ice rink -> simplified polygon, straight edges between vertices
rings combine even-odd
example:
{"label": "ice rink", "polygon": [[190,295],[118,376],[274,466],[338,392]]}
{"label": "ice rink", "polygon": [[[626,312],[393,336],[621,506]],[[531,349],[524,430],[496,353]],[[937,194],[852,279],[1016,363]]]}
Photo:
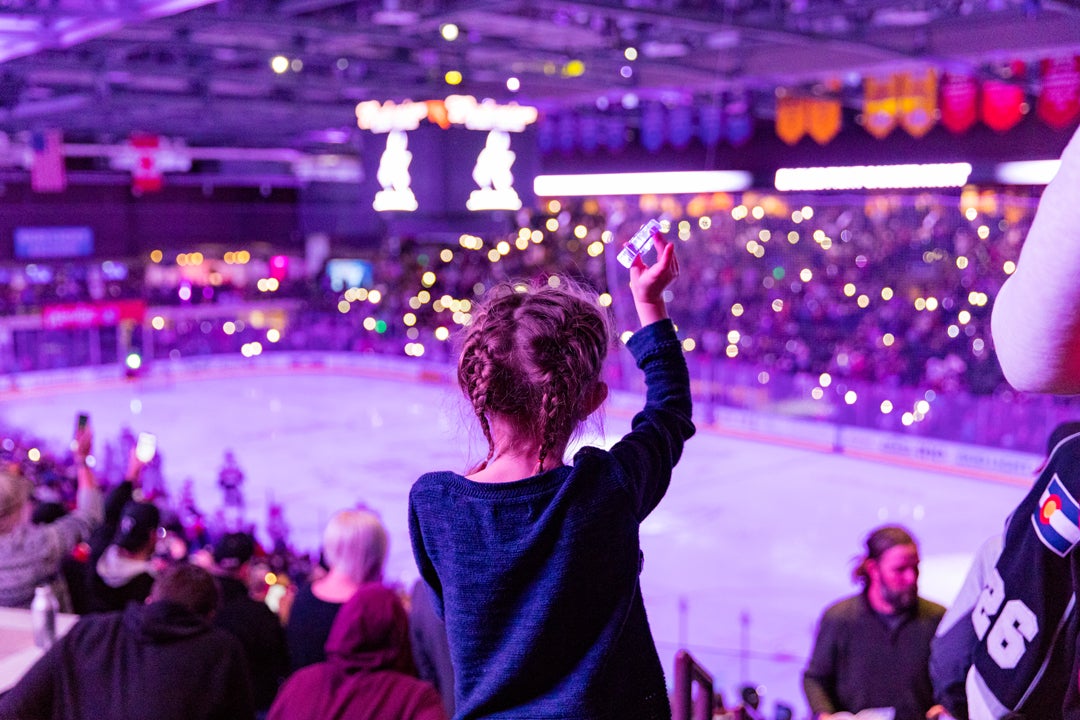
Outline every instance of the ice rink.
{"label": "ice rink", "polygon": [[[642,586],[655,637],[669,672],[676,648],[687,646],[716,677],[717,686],[729,699],[744,681],[761,686],[766,709],[779,699],[804,711],[800,677],[819,612],[832,600],[856,591],[849,574],[867,530],[885,521],[907,524],[922,542],[922,595],[949,604],[973,552],[985,537],[1000,530],[1006,515],[1024,494],[1023,477],[1010,484],[853,459],[839,455],[733,438],[719,429],[705,427],[689,443],[666,498],[642,527],[645,561]],[[387,579],[409,585],[417,578],[408,542],[406,515],[408,489],[420,472],[436,469],[463,470],[482,448],[468,438],[469,414],[447,383],[406,380],[387,373],[311,368],[288,371],[255,363],[243,367],[133,382],[114,379],[2,394],[0,421],[33,430],[57,446],[69,438],[76,411],[90,411],[99,446],[125,427],[157,433],[169,488],[176,494],[185,478],[193,479],[199,506],[209,510],[222,503],[216,480],[225,450],[232,449],[246,475],[246,518],[264,528],[268,501],[282,502],[296,547],[314,550],[324,521],[336,510],[362,502],[380,511],[393,537]],[[638,397],[618,396],[608,409],[603,430],[612,441],[625,431]]]}

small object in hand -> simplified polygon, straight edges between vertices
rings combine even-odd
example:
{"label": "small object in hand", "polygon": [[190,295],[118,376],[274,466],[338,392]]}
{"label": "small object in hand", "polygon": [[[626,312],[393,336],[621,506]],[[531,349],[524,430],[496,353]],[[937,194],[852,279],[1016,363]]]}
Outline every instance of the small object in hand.
{"label": "small object in hand", "polygon": [[661,231],[661,223],[655,219],[651,219],[639,229],[618,254],[617,259],[625,268],[630,268],[637,256],[642,255],[650,250],[653,244],[653,235]]}
{"label": "small object in hand", "polygon": [[157,440],[156,436],[150,433],[141,432],[138,437],[135,454],[137,459],[144,464],[150,463],[153,459],[156,453]]}

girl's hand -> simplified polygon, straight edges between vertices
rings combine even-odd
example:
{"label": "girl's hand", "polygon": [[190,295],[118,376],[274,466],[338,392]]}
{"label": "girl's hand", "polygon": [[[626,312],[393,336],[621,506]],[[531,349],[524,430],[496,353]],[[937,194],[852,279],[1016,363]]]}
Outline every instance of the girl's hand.
{"label": "girl's hand", "polygon": [[652,266],[647,265],[639,254],[630,268],[630,286],[642,327],[667,317],[666,303],[663,298],[663,291],[679,276],[679,267],[674,245],[670,243],[657,232],[652,238],[657,252],[657,260]]}

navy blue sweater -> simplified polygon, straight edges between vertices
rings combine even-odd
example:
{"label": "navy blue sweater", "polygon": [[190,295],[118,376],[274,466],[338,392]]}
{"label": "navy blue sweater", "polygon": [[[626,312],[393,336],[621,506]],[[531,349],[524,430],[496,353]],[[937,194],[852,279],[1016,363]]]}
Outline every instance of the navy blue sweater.
{"label": "navy blue sweater", "polygon": [[646,407],[633,418],[632,430],[609,451],[587,447],[577,453],[571,466],[562,466],[534,477],[507,483],[476,483],[450,471],[422,475],[410,492],[410,534],[419,571],[433,592],[437,610],[445,616],[456,683],[456,718],[571,718],[578,719],[671,717],[662,670],[650,631],[640,591],[639,576],[642,564],[638,525],[662,499],[686,440],[693,434],[688,372],[672,323],[666,319],[641,329],[627,344],[646,376]]}

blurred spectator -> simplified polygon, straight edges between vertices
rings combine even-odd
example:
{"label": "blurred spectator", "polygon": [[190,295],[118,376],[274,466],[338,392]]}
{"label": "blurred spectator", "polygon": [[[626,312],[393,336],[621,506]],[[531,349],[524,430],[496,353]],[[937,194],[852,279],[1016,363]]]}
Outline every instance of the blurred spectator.
{"label": "blurred spectator", "polygon": [[253,718],[250,682],[242,650],[237,640],[209,622],[219,601],[215,580],[207,571],[187,564],[170,567],[156,579],[148,604],[130,604],[123,612],[85,616],[29,670],[16,686],[0,698],[0,719],[27,720],[66,718],[154,718],[158,720],[243,720]]}
{"label": "blurred spectator", "polygon": [[111,543],[99,552],[92,551],[89,559],[86,604],[86,612],[109,612],[122,610],[129,602],[144,602],[149,595],[154,581],[155,567],[153,559],[158,538],[160,515],[158,508],[151,503],[129,501],[124,505]]}
{"label": "blurred spectator", "polygon": [[444,710],[435,687],[414,677],[409,645],[406,612],[395,592],[379,583],[368,583],[361,586],[339,610],[325,647],[327,660],[298,671],[286,682],[272,708],[268,718],[274,720],[445,720]]}
{"label": "blurred spectator", "polygon": [[282,681],[289,670],[284,630],[276,615],[263,603],[251,598],[249,591],[251,560],[255,553],[255,541],[249,533],[231,533],[225,535],[216,545],[213,553],[214,571],[221,589],[222,603],[213,623],[235,636],[244,648],[251,674],[256,712],[263,713],[268,710]]}
{"label": "blurred spectator", "polygon": [[855,713],[868,709],[893,708],[896,720],[921,720],[940,711],[934,704],[928,666],[931,640],[945,608],[917,596],[918,548],[911,534],[899,526],[883,526],[872,531],[866,539],[866,551],[853,575],[863,584],[862,592],[831,605],[822,616],[807,669],[804,674],[804,689],[815,720],[822,720],[844,711]]}
{"label": "blurred spectator", "polygon": [[103,517],[102,496],[87,460],[92,444],[92,435],[89,428],[78,430],[75,440],[78,491],[76,507],[72,512],[50,524],[36,525],[30,523],[32,486],[29,481],[9,469],[0,469],[0,606],[29,608],[36,585],[51,583],[63,610],[71,611],[70,597],[60,574],[60,561],[72,551],[79,542],[87,538]]}
{"label": "blurred spectator", "polygon": [[388,549],[388,533],[380,518],[372,511],[364,509],[340,511],[331,518],[323,534],[323,552],[329,569],[325,576],[300,589],[289,613],[287,633],[290,660],[293,671],[325,659],[324,646],[338,611],[363,583],[381,582]]}

